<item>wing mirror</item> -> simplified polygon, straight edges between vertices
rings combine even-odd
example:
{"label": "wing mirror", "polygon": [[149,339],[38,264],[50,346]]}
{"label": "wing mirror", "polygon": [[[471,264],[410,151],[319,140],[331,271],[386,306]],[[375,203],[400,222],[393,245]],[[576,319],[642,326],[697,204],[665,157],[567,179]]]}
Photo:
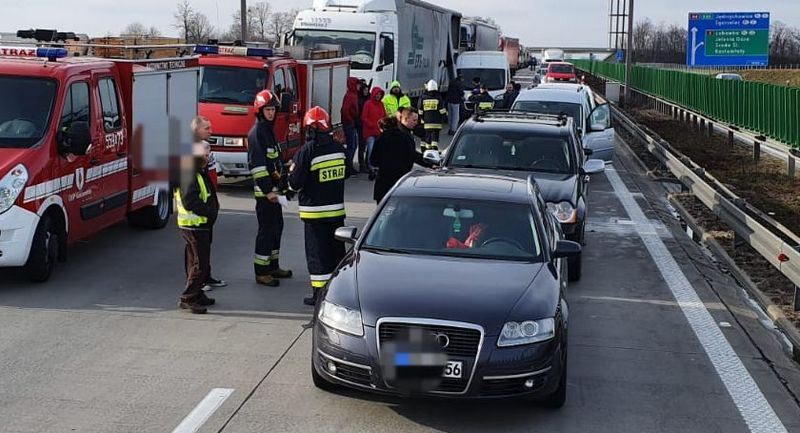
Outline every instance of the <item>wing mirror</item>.
{"label": "wing mirror", "polygon": [[335,230],[334,235],[335,239],[341,242],[348,244],[354,244],[358,238],[357,233],[358,229],[355,227],[340,227]]}
{"label": "wing mirror", "polygon": [[70,153],[76,155],[86,155],[88,152],[91,145],[91,133],[89,123],[84,121],[74,121],[66,131],[61,132],[61,147],[62,153]]}
{"label": "wing mirror", "polygon": [[589,115],[590,132],[601,132],[611,128],[611,117],[609,105],[607,103],[596,106]]}
{"label": "wing mirror", "polygon": [[584,165],[582,170],[584,175],[589,175],[598,174],[604,172],[605,168],[605,163],[603,160],[595,159],[588,159]]}
{"label": "wing mirror", "polygon": [[580,255],[582,250],[581,245],[575,242],[565,240],[561,240],[557,242],[555,250],[553,252],[553,257],[557,259],[565,258],[569,258],[576,257]]}
{"label": "wing mirror", "polygon": [[583,148],[584,154],[584,155],[588,157],[588,156],[592,156],[594,152],[593,149],[585,147]]}
{"label": "wing mirror", "polygon": [[442,156],[438,150],[427,150],[423,155],[423,160],[430,164],[437,166],[441,165],[442,160]]}

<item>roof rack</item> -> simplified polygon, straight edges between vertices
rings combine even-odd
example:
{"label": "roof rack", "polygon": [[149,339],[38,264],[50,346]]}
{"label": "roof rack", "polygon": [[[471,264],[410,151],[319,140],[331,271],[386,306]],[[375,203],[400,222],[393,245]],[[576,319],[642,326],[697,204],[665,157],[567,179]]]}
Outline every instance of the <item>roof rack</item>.
{"label": "roof rack", "polygon": [[128,36],[95,38],[84,43],[74,32],[59,32],[55,30],[39,29],[17,30],[17,37],[32,40],[24,42],[15,41],[10,43],[15,46],[43,48],[45,47],[66,49],[70,57],[86,56],[129,60],[179,58],[193,55],[195,44],[184,44],[181,39],[175,38],[140,36]]}
{"label": "roof rack", "polygon": [[479,112],[474,115],[475,121],[483,121],[483,119],[517,121],[522,120],[537,121],[541,123],[547,123],[559,126],[566,126],[569,120],[569,117],[563,113],[556,115],[551,114],[517,111],[490,110],[490,111]]}

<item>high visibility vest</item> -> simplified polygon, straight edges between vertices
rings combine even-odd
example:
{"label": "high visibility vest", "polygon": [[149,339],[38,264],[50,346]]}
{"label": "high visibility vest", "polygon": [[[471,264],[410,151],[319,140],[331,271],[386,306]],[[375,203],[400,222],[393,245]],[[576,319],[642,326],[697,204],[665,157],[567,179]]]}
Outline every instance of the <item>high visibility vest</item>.
{"label": "high visibility vest", "polygon": [[[174,194],[178,211],[177,223],[179,228],[197,228],[207,224],[209,218],[197,215],[194,213],[189,211],[182,205],[181,192],[179,188],[176,188]],[[197,180],[200,190],[200,198],[203,203],[207,203],[210,194],[203,178],[200,174],[197,174]]]}

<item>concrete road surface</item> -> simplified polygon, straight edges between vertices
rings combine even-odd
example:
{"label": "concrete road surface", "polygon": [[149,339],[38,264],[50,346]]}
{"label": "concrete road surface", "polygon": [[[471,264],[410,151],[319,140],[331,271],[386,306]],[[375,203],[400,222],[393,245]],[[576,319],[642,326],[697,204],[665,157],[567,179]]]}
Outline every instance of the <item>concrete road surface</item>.
{"label": "concrete road surface", "polygon": [[[638,432],[800,432],[800,372],[788,355],[783,339],[765,326],[736,283],[719,271],[705,253],[688,239],[664,203],[662,191],[637,172],[621,146],[617,160],[606,174],[593,178],[583,280],[568,289],[572,312],[567,406],[560,410],[546,410],[524,401],[405,401],[346,391],[335,395],[313,388],[310,376],[310,332],[303,330],[313,311],[300,302],[308,290],[301,225],[294,206],[287,211],[281,261],[297,275],[278,288],[262,288],[253,281],[252,258],[256,221],[248,182],[231,183],[222,188],[223,212],[214,234],[214,275],[228,281],[231,286],[211,292],[218,302],[206,316],[193,316],[175,309],[183,280],[181,240],[174,226],[158,232],[139,231],[120,225],[71,249],[71,257],[48,284],[30,285],[16,272],[0,271],[0,432],[132,432],[260,433],[265,432]],[[350,224],[362,225],[374,209],[370,183],[363,177],[348,181],[347,204]]]}

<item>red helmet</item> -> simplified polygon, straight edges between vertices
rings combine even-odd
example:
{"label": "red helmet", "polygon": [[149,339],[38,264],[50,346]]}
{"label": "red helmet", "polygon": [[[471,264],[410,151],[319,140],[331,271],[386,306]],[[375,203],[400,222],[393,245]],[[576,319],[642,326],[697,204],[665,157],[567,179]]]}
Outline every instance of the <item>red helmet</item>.
{"label": "red helmet", "polygon": [[318,106],[312,108],[305,114],[303,123],[305,127],[315,129],[321,131],[329,131],[331,128],[330,117],[326,110]]}
{"label": "red helmet", "polygon": [[267,107],[272,107],[276,108],[279,106],[278,101],[274,94],[268,90],[261,90],[256,96],[254,103],[254,107],[258,114],[262,108]]}

